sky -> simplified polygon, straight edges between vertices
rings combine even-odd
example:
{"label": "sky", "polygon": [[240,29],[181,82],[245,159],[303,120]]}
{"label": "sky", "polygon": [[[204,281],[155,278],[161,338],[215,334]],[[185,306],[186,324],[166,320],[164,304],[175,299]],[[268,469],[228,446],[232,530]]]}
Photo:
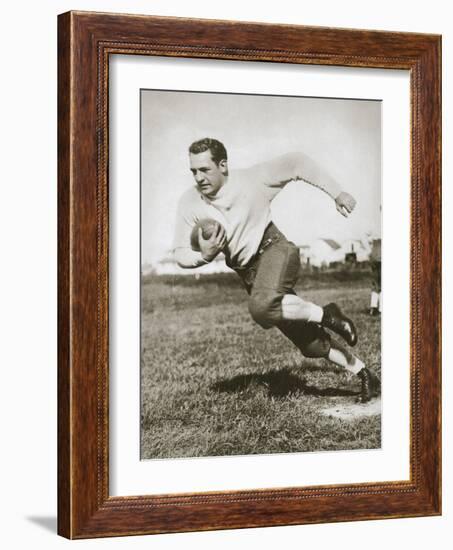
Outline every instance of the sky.
{"label": "sky", "polygon": [[289,152],[300,151],[309,156],[338,181],[343,190],[353,195],[357,201],[356,210],[346,219],[338,213],[331,198],[320,190],[302,181],[292,182],[277,196],[272,205],[273,220],[289,239],[299,245],[308,244],[318,238],[330,238],[340,242],[348,238],[364,238],[368,232],[380,237],[381,226],[381,102],[369,100],[316,98],[149,90],[141,90],[142,264],[153,263],[168,255],[172,244],[177,202],[181,194],[194,183],[189,167],[188,147],[193,141],[206,137],[215,138],[223,142],[228,152],[229,169],[243,168]]}

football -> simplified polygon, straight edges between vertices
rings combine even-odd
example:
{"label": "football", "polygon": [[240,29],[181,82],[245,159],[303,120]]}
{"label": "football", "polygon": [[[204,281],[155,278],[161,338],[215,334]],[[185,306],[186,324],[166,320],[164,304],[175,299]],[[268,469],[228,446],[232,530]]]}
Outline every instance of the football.
{"label": "football", "polygon": [[198,232],[201,227],[202,231],[202,235],[204,239],[209,239],[216,230],[219,225],[219,222],[213,219],[206,218],[198,221],[193,228],[191,233],[190,240],[191,248],[196,251],[200,251],[198,235]]}

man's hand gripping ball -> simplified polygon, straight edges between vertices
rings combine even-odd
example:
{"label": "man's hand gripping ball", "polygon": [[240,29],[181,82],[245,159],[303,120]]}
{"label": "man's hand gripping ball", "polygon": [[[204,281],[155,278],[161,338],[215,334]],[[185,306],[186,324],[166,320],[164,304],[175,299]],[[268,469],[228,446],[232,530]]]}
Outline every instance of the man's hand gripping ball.
{"label": "man's hand gripping ball", "polygon": [[190,240],[191,246],[193,250],[201,252],[203,259],[208,262],[212,261],[223,249],[226,244],[226,232],[224,227],[220,223],[213,219],[209,219],[201,219],[192,229]]}

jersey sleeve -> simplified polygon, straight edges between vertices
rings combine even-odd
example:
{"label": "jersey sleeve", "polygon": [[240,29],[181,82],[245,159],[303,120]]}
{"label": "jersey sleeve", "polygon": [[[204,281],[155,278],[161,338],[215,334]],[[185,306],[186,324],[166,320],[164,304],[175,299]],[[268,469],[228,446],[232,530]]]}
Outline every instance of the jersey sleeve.
{"label": "jersey sleeve", "polygon": [[190,238],[191,232],[198,220],[198,217],[191,207],[189,195],[183,195],[180,200],[177,207],[175,231],[172,250],[176,261],[180,267],[189,268],[198,267],[207,263],[203,258],[200,252],[192,250],[190,243]]}
{"label": "jersey sleeve", "polygon": [[190,248],[186,247],[180,247],[173,249],[174,257],[178,265],[183,268],[195,268],[206,264],[210,262],[204,260],[200,252],[195,251]]}
{"label": "jersey sleeve", "polygon": [[318,164],[305,154],[296,152],[287,154],[255,166],[250,169],[253,179],[260,182],[264,185],[269,188],[272,198],[289,182],[295,180],[301,180],[314,186],[322,190],[328,194],[334,199],[338,197],[342,190],[337,181],[333,178]]}
{"label": "jersey sleeve", "polygon": [[173,242],[173,249],[180,248],[190,247],[190,236],[192,229],[196,223],[196,219],[194,213],[191,211],[189,198],[185,193],[178,202],[175,224],[175,230]]}

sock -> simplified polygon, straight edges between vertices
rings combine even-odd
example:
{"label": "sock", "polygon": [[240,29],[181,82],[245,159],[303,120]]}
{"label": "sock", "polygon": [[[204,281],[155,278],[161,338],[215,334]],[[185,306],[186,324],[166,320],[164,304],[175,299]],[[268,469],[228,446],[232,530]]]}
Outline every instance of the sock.
{"label": "sock", "polygon": [[329,351],[328,358],[329,360],[338,366],[342,367],[354,374],[358,374],[365,366],[363,362],[352,354],[348,362],[348,360],[343,352],[338,349],[332,347]]}
{"label": "sock", "polygon": [[381,292],[379,292],[378,297],[378,310],[381,314],[381,302],[382,304],[381,297]]}
{"label": "sock", "polygon": [[286,320],[303,321],[321,323],[323,315],[323,308],[311,302],[306,301],[296,295],[291,294],[287,294],[283,297],[281,305],[283,318]]}
{"label": "sock", "polygon": [[373,291],[371,293],[371,297],[370,308],[378,308],[379,300],[379,295],[377,292]]}
{"label": "sock", "polygon": [[309,303],[310,305],[310,313],[308,321],[311,322],[317,323],[321,323],[323,316],[324,312],[322,307],[317,305],[313,303]]}

